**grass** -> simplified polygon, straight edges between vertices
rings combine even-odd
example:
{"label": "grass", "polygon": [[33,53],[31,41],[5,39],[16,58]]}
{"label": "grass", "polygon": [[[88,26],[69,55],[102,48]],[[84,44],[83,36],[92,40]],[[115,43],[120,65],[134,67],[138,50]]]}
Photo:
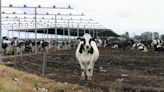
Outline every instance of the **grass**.
{"label": "grass", "polygon": [[[45,78],[40,77],[36,75],[34,75],[17,70],[14,69],[6,66],[4,65],[0,65],[0,92],[37,92],[33,89],[38,87],[41,88],[45,88],[49,90],[48,92],[89,92],[91,91],[87,88],[78,85],[72,84],[68,84],[70,83],[65,84],[58,82],[53,81]],[[17,78],[19,80],[17,81],[13,80],[13,78]]]}

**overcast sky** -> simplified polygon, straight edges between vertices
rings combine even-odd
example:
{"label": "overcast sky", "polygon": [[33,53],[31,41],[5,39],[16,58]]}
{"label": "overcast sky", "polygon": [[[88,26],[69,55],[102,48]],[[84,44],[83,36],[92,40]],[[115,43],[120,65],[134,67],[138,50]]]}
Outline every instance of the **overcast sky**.
{"label": "overcast sky", "polygon": [[[54,5],[59,6],[65,6],[70,5],[75,9],[67,11],[68,12],[78,13],[82,13],[86,14],[86,18],[91,18],[103,25],[107,28],[111,29],[115,32],[119,34],[122,34],[126,32],[127,30],[132,36],[135,32],[135,34],[139,34],[146,31],[157,32],[161,33],[159,34],[164,34],[164,0],[2,0],[2,6],[11,4],[16,5],[21,5],[25,4],[31,6],[36,6],[40,4],[40,5],[45,6],[50,6]],[[57,10],[53,12],[64,12],[66,11],[61,11]]]}

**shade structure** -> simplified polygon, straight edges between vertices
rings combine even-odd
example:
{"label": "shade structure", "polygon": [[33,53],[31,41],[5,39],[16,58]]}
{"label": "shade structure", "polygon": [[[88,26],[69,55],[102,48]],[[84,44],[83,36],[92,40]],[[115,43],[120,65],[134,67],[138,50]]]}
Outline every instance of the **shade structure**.
{"label": "shade structure", "polygon": [[[83,36],[84,32],[84,29],[86,33],[89,33],[90,30],[90,33],[92,36],[95,35],[95,37],[98,31],[98,36],[101,37],[110,37],[111,36],[116,37],[120,37],[120,36],[110,29],[94,29],[84,28],[86,29],[82,28],[79,28],[79,36]],[[48,34],[46,33],[51,34],[55,34],[55,28],[53,27],[49,28],[39,28],[37,29],[37,33],[43,33]],[[68,34],[68,28],[58,27],[57,30],[57,35],[63,35],[67,36]],[[77,36],[77,28],[69,28],[70,30],[70,36]],[[28,32],[33,33],[35,32],[35,29],[22,29],[19,31],[23,32],[26,32],[24,31],[28,30]],[[14,31],[18,31],[19,30],[13,30]],[[13,31],[12,30],[9,30],[9,31]],[[48,33],[47,31],[48,29]]]}

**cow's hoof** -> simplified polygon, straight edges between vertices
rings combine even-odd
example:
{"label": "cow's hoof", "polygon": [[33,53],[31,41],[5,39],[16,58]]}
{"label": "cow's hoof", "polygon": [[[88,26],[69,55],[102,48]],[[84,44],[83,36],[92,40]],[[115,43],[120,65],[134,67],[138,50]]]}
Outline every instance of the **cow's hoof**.
{"label": "cow's hoof", "polygon": [[91,80],[92,78],[93,77],[89,76],[88,75],[87,80]]}
{"label": "cow's hoof", "polygon": [[81,80],[85,80],[85,76],[81,76]]}

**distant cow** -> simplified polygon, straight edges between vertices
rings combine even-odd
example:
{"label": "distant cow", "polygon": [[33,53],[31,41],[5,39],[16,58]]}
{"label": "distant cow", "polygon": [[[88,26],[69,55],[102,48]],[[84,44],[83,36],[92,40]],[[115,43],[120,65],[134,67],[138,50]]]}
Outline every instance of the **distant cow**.
{"label": "distant cow", "polygon": [[103,41],[102,40],[98,38],[99,39],[95,39],[95,40],[97,47],[102,47],[103,43]]}
{"label": "distant cow", "polygon": [[91,80],[91,78],[93,75],[93,73],[94,65],[97,60],[99,56],[99,51],[98,49],[95,41],[94,38],[91,37],[91,35],[86,33],[87,34],[84,34],[82,38],[79,38],[77,39],[81,41],[78,43],[78,44],[75,55],[76,55],[76,57],[80,64],[81,70],[81,79],[83,80],[88,79],[86,80]]}
{"label": "distant cow", "polygon": [[154,51],[164,51],[164,46],[163,48],[162,41],[159,39],[154,39],[151,44],[154,48]]}
{"label": "distant cow", "polygon": [[151,46],[152,40],[148,40],[146,41],[141,40],[141,44],[142,43],[148,48],[153,47]]}
{"label": "distant cow", "polygon": [[144,52],[148,52],[148,50],[146,46],[142,43],[136,43],[134,44],[133,44],[131,49],[134,50],[135,48],[139,51]]}
{"label": "distant cow", "polygon": [[115,42],[110,45],[112,45],[112,49],[119,49],[117,48],[124,50],[126,50],[126,48],[131,47],[133,45],[134,41],[132,40],[124,40],[126,41],[121,41]]}
{"label": "distant cow", "polygon": [[4,37],[3,38],[2,44],[3,54],[10,55],[8,54],[12,54],[12,41],[10,40],[8,39],[10,38]]}
{"label": "distant cow", "polygon": [[103,42],[103,46],[104,48],[107,47],[107,41],[105,39]]}
{"label": "distant cow", "polygon": [[119,48],[118,44],[112,44],[112,49],[118,49]]}
{"label": "distant cow", "polygon": [[51,42],[47,41],[42,40],[40,44],[41,44],[41,46],[43,49],[44,50],[48,51],[49,48],[52,48],[50,47],[50,43]]}

